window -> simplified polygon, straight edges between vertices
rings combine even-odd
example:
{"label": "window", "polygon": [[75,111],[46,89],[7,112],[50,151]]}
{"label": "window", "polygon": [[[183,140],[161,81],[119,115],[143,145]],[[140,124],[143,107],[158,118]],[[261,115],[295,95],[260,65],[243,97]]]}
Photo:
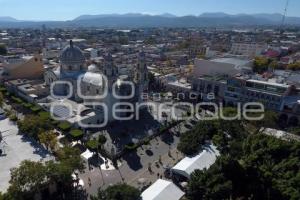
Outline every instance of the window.
{"label": "window", "polygon": [[231,87],[228,87],[228,91],[235,92],[235,88]]}

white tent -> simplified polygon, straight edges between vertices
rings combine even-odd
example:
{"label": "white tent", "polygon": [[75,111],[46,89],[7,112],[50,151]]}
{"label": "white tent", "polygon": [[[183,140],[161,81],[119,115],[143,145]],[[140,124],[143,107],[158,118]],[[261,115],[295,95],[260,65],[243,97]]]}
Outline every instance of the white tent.
{"label": "white tent", "polygon": [[141,194],[142,200],[179,200],[184,194],[174,183],[160,179],[159,179],[154,183]]}
{"label": "white tent", "polygon": [[206,168],[207,169],[216,161],[216,157],[220,155],[218,150],[217,149],[214,145],[208,145],[210,146],[205,147],[203,151],[198,155],[194,157],[186,157],[183,159],[172,168],[172,173],[178,174],[183,176],[189,179],[191,174],[197,169],[202,170]]}
{"label": "white tent", "polygon": [[93,156],[93,153],[87,149],[84,153],[81,154],[81,156],[87,160]]}

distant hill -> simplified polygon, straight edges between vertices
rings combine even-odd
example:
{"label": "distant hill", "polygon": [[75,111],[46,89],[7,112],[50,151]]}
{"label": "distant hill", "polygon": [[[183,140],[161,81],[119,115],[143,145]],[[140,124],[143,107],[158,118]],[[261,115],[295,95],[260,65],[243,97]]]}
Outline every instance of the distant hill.
{"label": "distant hill", "polygon": [[[153,15],[137,13],[119,14],[111,14],[89,15],[82,15],[72,20],[66,21],[23,21],[17,20],[11,17],[0,17],[0,27],[38,27],[44,24],[49,27],[95,27],[120,28],[155,27],[206,27],[235,26],[268,25],[280,25],[282,21],[282,14],[242,14],[232,15],[220,12],[215,13],[204,13],[198,16],[191,15],[189,16],[177,16],[169,13],[165,13],[160,15]],[[293,25],[300,25],[300,17],[286,17],[286,24]]]}
{"label": "distant hill", "polygon": [[12,17],[6,16],[0,16],[0,22],[17,22],[18,20]]}

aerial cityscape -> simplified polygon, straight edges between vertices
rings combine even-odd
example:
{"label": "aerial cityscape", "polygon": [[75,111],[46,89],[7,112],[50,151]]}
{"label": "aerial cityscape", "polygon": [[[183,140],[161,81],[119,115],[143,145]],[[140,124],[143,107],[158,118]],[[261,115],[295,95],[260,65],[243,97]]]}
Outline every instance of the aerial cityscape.
{"label": "aerial cityscape", "polygon": [[36,1],[0,0],[0,200],[221,200],[225,199],[254,200],[300,200],[300,2],[296,0],[174,0],[157,1],[138,0]]}

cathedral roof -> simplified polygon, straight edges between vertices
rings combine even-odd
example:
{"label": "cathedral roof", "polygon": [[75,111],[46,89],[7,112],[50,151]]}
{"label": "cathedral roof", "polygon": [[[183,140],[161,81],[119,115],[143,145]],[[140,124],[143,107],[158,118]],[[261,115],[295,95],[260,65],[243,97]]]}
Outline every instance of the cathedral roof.
{"label": "cathedral roof", "polygon": [[103,75],[99,73],[87,72],[83,74],[82,80],[83,82],[91,84],[97,86],[101,86],[99,87],[103,86],[104,81],[103,79]]}
{"label": "cathedral roof", "polygon": [[63,64],[69,65],[76,64],[80,64],[84,63],[85,59],[85,58],[80,48],[73,44],[72,40],[70,40],[70,44],[63,49],[60,55],[60,62]]}

